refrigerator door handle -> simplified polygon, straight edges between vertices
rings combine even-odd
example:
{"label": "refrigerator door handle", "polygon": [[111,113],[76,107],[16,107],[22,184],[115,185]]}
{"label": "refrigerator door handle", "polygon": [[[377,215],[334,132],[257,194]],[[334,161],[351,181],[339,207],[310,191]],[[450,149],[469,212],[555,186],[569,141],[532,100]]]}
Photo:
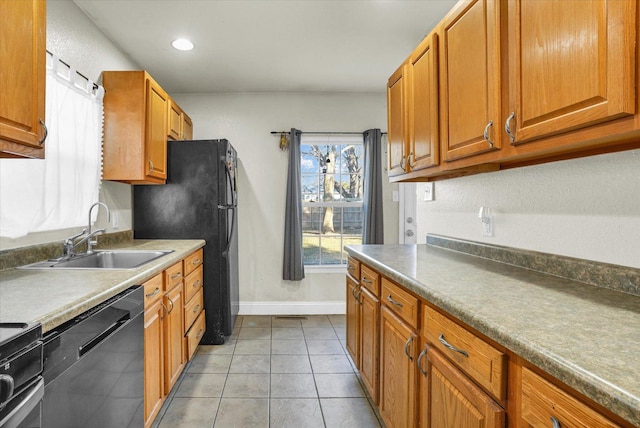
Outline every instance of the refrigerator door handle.
{"label": "refrigerator door handle", "polygon": [[236,207],[230,206],[226,208],[232,210],[232,222],[230,231],[227,237],[227,242],[225,248],[222,253],[225,257],[228,253],[232,242],[232,238],[235,231],[235,225],[236,221],[235,219],[236,215],[235,208]]}

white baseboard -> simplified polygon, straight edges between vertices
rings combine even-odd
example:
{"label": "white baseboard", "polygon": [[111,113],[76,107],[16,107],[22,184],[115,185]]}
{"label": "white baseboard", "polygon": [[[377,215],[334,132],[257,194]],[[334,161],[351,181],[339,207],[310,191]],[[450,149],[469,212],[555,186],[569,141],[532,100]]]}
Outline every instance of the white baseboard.
{"label": "white baseboard", "polygon": [[239,304],[239,315],[321,315],[346,314],[346,303],[342,301],[301,302],[241,302]]}

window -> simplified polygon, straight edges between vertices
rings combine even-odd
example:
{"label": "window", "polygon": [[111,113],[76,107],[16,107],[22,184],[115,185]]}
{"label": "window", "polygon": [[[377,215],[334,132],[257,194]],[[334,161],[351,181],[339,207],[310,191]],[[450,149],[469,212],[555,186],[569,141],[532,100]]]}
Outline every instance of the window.
{"label": "window", "polygon": [[301,141],[301,163],[303,258],[305,266],[344,266],[347,261],[347,255],[344,250],[344,245],[358,245],[362,243],[363,220],[362,200],[363,196],[363,168],[364,164],[363,137],[359,135],[303,135]]}

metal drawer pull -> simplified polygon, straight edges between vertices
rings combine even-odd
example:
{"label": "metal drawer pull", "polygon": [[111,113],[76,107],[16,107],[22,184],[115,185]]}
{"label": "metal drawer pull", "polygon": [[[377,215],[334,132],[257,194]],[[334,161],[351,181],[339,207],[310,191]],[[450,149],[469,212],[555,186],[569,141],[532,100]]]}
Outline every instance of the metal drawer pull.
{"label": "metal drawer pull", "polygon": [[147,296],[145,297],[150,298],[158,294],[160,291],[159,287],[156,287],[154,291],[145,295]]}
{"label": "metal drawer pull", "polygon": [[199,304],[193,309],[193,313],[197,313],[200,309],[200,305]]}
{"label": "metal drawer pull", "polygon": [[354,297],[355,297],[359,304],[363,304],[362,303],[360,300],[360,296],[362,292],[362,288],[359,288],[358,291]]}
{"label": "metal drawer pull", "polygon": [[373,282],[373,281],[366,278],[367,277],[362,277],[362,282],[369,284],[372,284]]}
{"label": "metal drawer pull", "polygon": [[457,352],[465,356],[465,357],[469,357],[468,353],[465,351],[455,347],[447,342],[444,337],[442,333],[440,333],[439,337],[439,341],[447,348],[450,350]]}
{"label": "metal drawer pull", "polygon": [[427,374],[426,370],[423,370],[422,365],[422,360],[426,354],[427,353],[427,349],[425,346],[425,348],[419,355],[417,361],[417,365],[419,370],[425,378],[426,376],[427,378]]}
{"label": "metal drawer pull", "polygon": [[352,289],[352,295],[354,298],[354,299],[356,298],[356,294],[355,294],[357,287],[358,286],[354,286]]}
{"label": "metal drawer pull", "polygon": [[149,167],[150,167],[149,171],[150,173],[154,171],[154,165],[151,159],[149,159]]}
{"label": "metal drawer pull", "polygon": [[555,417],[551,416],[550,418],[552,423],[552,428],[561,428],[561,424],[560,423]]}
{"label": "metal drawer pull", "polygon": [[355,270],[356,269],[352,266],[349,266],[348,269],[349,272],[354,272]]}
{"label": "metal drawer pull", "polygon": [[388,301],[394,305],[395,305],[402,308],[403,306],[404,305],[400,302],[396,301],[393,299],[391,294],[389,294],[387,298]]}
{"label": "metal drawer pull", "polygon": [[171,309],[166,313],[169,314],[173,311],[174,307],[174,303],[168,296],[167,299],[169,302],[171,306]]}
{"label": "metal drawer pull", "polygon": [[191,285],[195,288],[200,286],[201,282],[202,281],[198,280],[196,281]]}
{"label": "metal drawer pull", "polygon": [[196,339],[200,339],[203,335],[203,333],[204,333],[202,329],[200,329],[196,338]]}
{"label": "metal drawer pull", "polygon": [[492,149],[494,147],[494,143],[493,142],[489,137],[489,130],[493,125],[493,121],[491,120],[486,126],[484,130],[483,137],[489,144]]}
{"label": "metal drawer pull", "polygon": [[174,279],[177,279],[181,277],[182,275],[182,273],[178,273],[172,276],[171,277],[172,281]]}
{"label": "metal drawer pull", "polygon": [[201,259],[199,258],[196,259],[192,261],[192,265],[197,265],[201,263]]}
{"label": "metal drawer pull", "polygon": [[408,340],[405,345],[405,350],[404,348],[405,353],[411,362],[413,359],[411,355],[409,353],[409,347],[413,341],[414,339],[412,335]]}
{"label": "metal drawer pull", "polygon": [[515,142],[515,134],[512,132],[511,127],[511,122],[515,117],[515,112],[512,112],[508,117],[506,120],[505,125],[505,131],[510,138],[512,143]]}
{"label": "metal drawer pull", "polygon": [[[410,152],[409,156],[407,158],[407,162],[409,167],[413,169],[416,165],[416,160],[415,156],[413,152]],[[412,164],[411,162],[411,158],[413,157],[414,162]]]}

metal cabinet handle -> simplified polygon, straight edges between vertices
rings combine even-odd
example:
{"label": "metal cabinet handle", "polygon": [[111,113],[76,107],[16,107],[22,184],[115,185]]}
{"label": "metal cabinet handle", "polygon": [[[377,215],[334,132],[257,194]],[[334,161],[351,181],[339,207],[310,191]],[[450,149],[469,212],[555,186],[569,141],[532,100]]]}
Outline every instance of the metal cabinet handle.
{"label": "metal cabinet handle", "polygon": [[414,339],[412,335],[408,340],[405,345],[405,350],[404,348],[405,353],[411,362],[412,360],[413,362],[413,358],[409,353],[409,348]]}
{"label": "metal cabinet handle", "polygon": [[551,416],[550,418],[552,423],[552,428],[561,428],[561,424],[560,423],[555,417]]}
{"label": "metal cabinet handle", "polygon": [[199,287],[201,283],[201,282],[202,281],[198,280],[196,281],[191,285],[195,288]]}
{"label": "metal cabinet handle", "polygon": [[182,272],[181,274],[180,272],[176,274],[171,276],[170,278],[173,280],[176,279],[180,278],[182,276]]}
{"label": "metal cabinet handle", "polygon": [[166,313],[169,314],[173,311],[174,307],[174,303],[168,296],[167,299],[169,302],[171,306],[171,309]]}
{"label": "metal cabinet handle", "polygon": [[366,278],[367,277],[362,277],[362,282],[369,284],[372,284],[373,282],[373,281]]}
{"label": "metal cabinet handle", "polygon": [[200,329],[196,338],[196,339],[200,339],[202,337],[204,332],[203,329]]}
{"label": "metal cabinet handle", "polygon": [[426,354],[428,349],[426,346],[423,351],[419,354],[417,361],[417,365],[419,370],[425,378],[426,376],[427,378],[427,374],[426,370],[423,370],[422,365],[422,360]]}
{"label": "metal cabinet handle", "polygon": [[355,286],[352,289],[351,293],[355,300],[356,297],[356,293],[355,295],[356,289],[359,287]]}
{"label": "metal cabinet handle", "polygon": [[197,259],[196,259],[192,261],[192,265],[197,265],[201,263],[201,259],[199,258]]}
{"label": "metal cabinet handle", "polygon": [[153,297],[159,293],[160,292],[160,288],[158,287],[156,287],[154,291],[145,295],[147,296],[145,297],[149,298]]}
{"label": "metal cabinet handle", "polygon": [[358,290],[358,291],[355,296],[354,296],[359,304],[362,304],[362,301],[360,300],[360,296],[362,292],[362,290],[361,286]]}
{"label": "metal cabinet handle", "polygon": [[161,315],[160,319],[163,320],[169,313],[169,312],[166,306],[162,301],[161,304],[161,305],[164,310],[164,315]]}
{"label": "metal cabinet handle", "polygon": [[406,157],[404,156],[403,156],[400,162],[400,165],[401,169],[405,172],[407,172],[405,168],[406,164],[405,161]]}
{"label": "metal cabinet handle", "polygon": [[149,172],[153,172],[154,170],[154,165],[151,159],[148,160],[149,164],[149,168],[150,166]]}
{"label": "metal cabinet handle", "polygon": [[505,128],[505,131],[510,138],[512,143],[515,142],[515,135],[512,131],[511,126],[511,121],[516,118],[515,117],[515,112],[511,112],[511,113],[506,120],[504,128]]}
{"label": "metal cabinet handle", "polygon": [[391,294],[389,294],[387,298],[387,302],[388,301],[394,305],[398,306],[399,307],[403,307],[403,305],[402,303],[397,301],[393,299]]}
{"label": "metal cabinet handle", "polygon": [[193,310],[193,313],[197,313],[200,309],[202,307],[198,304]]}
{"label": "metal cabinet handle", "polygon": [[351,266],[348,266],[348,271],[351,272],[355,271],[355,267]]}
{"label": "metal cabinet handle", "polygon": [[493,125],[493,121],[491,120],[486,126],[484,130],[483,137],[489,144],[492,149],[494,147],[494,143],[489,137],[489,131],[490,129]]}
{"label": "metal cabinet handle", "polygon": [[44,133],[44,134],[43,138],[39,141],[39,145],[42,146],[48,136],[48,129],[42,119],[40,119],[39,122],[43,129]]}
{"label": "metal cabinet handle", "polygon": [[468,353],[465,351],[455,347],[447,342],[444,337],[444,336],[441,332],[439,336],[439,341],[447,348],[452,351],[457,352],[465,356],[465,357],[469,357]]}
{"label": "metal cabinet handle", "polygon": [[[410,168],[414,168],[416,164],[416,160],[415,156],[413,152],[410,152],[409,156],[407,157],[407,161],[408,165]],[[413,157],[414,162],[412,164],[411,162],[411,158]]]}

